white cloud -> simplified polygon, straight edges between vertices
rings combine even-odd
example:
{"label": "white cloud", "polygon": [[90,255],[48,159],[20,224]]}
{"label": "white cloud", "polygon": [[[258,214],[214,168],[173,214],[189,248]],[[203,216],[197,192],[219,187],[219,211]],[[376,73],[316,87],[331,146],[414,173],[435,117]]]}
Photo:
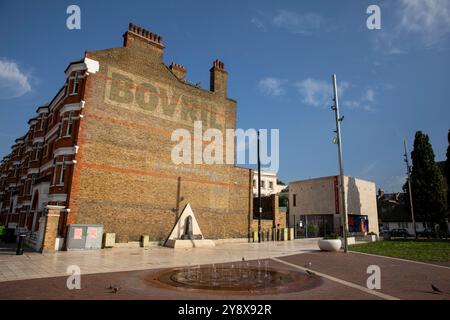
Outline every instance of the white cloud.
{"label": "white cloud", "polygon": [[374,110],[370,105],[359,100],[346,100],[344,101],[343,102],[343,106],[349,109],[354,110],[375,111]]}
{"label": "white cloud", "polygon": [[255,27],[262,31],[267,31],[267,28],[265,23],[260,19],[254,17],[254,18],[251,19],[251,23],[255,25]]}
{"label": "white cloud", "polygon": [[16,63],[5,58],[0,58],[0,99],[5,99],[17,97],[21,96],[31,91],[31,87],[28,76],[21,71]]}
{"label": "white cloud", "polygon": [[291,32],[297,34],[310,35],[318,32],[321,27],[325,24],[325,19],[321,16],[317,14],[313,13],[309,13],[301,14],[285,10],[279,10],[273,19],[273,24],[277,27],[286,29]]}
{"label": "white cloud", "polygon": [[[320,107],[324,108],[332,105],[333,94],[332,89],[332,84],[331,80],[329,81],[320,80],[311,78],[308,78],[300,82],[295,83],[294,86],[297,88],[298,92],[302,97],[305,104],[316,107]],[[346,90],[349,86],[349,82],[341,81],[338,85],[339,95],[341,96]]]}
{"label": "white cloud", "polygon": [[345,100],[342,102],[343,106],[349,109],[354,110],[374,111],[374,109],[372,105],[375,101],[375,96],[376,94],[374,89],[370,88],[369,88],[361,95],[360,99],[355,99],[353,100],[349,99]]}
{"label": "white cloud", "polygon": [[[331,81],[326,81],[318,79],[308,78],[300,82],[296,82],[294,85],[297,89],[305,104],[315,107],[325,108],[332,105],[333,94]],[[374,89],[370,88],[361,94],[359,99],[355,99],[343,98],[344,96],[348,96],[347,92],[353,93],[354,86],[345,81],[339,81],[338,86],[338,92],[341,105],[349,109],[355,110],[374,111],[372,105],[375,101],[375,96],[376,94]]]}
{"label": "white cloud", "polygon": [[400,30],[420,35],[425,44],[429,46],[434,44],[450,33],[450,1],[446,0],[401,0],[399,11],[401,18],[399,25]]}
{"label": "white cloud", "polygon": [[395,15],[395,23],[390,26],[382,25],[382,29],[375,34],[374,41],[375,48],[380,52],[386,55],[397,55],[404,54],[417,47],[434,47],[450,36],[450,1],[446,0],[400,0],[393,5],[392,9]]}
{"label": "white cloud", "polygon": [[258,86],[262,92],[272,96],[279,96],[284,94],[285,90],[283,86],[287,83],[287,80],[284,80],[271,77],[266,78],[259,81]]}
{"label": "white cloud", "polygon": [[375,91],[373,89],[369,88],[370,89],[367,89],[365,94],[364,99],[369,102],[374,102],[375,98]]}

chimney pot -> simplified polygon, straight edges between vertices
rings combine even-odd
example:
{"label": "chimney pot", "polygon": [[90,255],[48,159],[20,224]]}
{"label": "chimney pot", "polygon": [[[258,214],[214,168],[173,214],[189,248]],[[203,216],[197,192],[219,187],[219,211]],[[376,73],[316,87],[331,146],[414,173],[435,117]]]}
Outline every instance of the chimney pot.
{"label": "chimney pot", "polygon": [[213,61],[213,65],[211,69],[210,70],[210,90],[224,97],[227,97],[227,78],[228,74],[224,69],[224,63],[218,59],[217,59]]}
{"label": "chimney pot", "polygon": [[[158,35],[153,33],[146,29],[138,26],[130,22],[128,27],[128,31],[124,35],[124,46],[127,47],[133,46],[136,41],[146,42],[159,50],[156,51],[162,56],[163,50],[164,50],[164,46],[162,41],[162,37],[158,36]],[[134,35],[141,37],[142,38],[135,38],[137,37],[132,35]]]}

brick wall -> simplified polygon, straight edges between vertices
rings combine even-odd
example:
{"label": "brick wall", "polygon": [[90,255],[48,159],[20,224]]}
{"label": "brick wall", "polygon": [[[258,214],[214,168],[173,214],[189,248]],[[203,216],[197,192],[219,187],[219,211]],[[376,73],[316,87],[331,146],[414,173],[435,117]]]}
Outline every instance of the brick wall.
{"label": "brick wall", "polygon": [[176,220],[178,178],[180,178],[181,196],[180,211],[189,201],[205,238],[240,238],[248,236],[251,204],[251,171],[229,165],[208,164],[176,165],[171,161],[171,151],[176,142],[171,142],[171,133],[178,128],[185,128],[192,133],[194,120],[203,120],[203,131],[209,128],[219,128],[222,132],[227,128],[236,128],[236,102],[223,96],[223,91],[218,94],[183,82],[162,63],[162,50],[134,36],[128,39],[126,47],[92,52],[88,52],[86,56],[99,62],[101,70],[88,76],[84,95],[85,105],[78,135],[79,150],[71,186],[68,222],[104,224],[105,232],[116,232],[118,242],[138,240],[141,234],[149,234],[152,240],[166,239]]}

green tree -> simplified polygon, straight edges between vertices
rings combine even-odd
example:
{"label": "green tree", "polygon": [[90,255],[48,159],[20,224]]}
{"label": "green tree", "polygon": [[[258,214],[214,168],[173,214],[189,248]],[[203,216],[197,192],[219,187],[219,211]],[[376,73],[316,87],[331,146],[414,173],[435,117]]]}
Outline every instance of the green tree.
{"label": "green tree", "polygon": [[435,161],[435,156],[427,135],[419,131],[415,133],[414,148],[411,154],[412,161],[411,182],[414,208],[416,221],[422,221],[434,224],[439,223],[441,226],[446,217],[446,209],[443,177]]}

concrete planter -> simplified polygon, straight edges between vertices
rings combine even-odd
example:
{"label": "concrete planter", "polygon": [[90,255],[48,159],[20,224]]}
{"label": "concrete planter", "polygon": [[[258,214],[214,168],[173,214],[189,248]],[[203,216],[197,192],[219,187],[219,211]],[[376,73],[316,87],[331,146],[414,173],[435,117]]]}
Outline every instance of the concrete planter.
{"label": "concrete planter", "polygon": [[318,241],[318,245],[321,251],[334,251],[336,252],[340,250],[342,243],[340,239],[330,239],[324,240],[326,239],[321,239]]}
{"label": "concrete planter", "polygon": [[364,237],[366,241],[371,242],[376,242],[377,240],[377,236],[375,235],[367,235]]}
{"label": "concrete planter", "polygon": [[[347,237],[347,243],[348,245],[352,245],[356,244],[356,238],[353,236],[349,236],[351,237]],[[343,248],[344,246],[344,239],[345,238],[341,237],[340,238],[342,245]]]}

